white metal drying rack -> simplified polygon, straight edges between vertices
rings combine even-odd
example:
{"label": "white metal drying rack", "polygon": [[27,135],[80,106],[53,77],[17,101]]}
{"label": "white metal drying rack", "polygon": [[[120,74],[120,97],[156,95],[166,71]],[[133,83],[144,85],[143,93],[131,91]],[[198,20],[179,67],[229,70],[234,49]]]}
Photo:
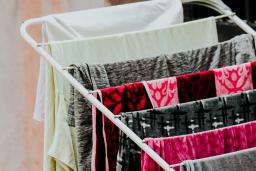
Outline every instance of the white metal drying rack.
{"label": "white metal drying rack", "polygon": [[[47,23],[47,21],[44,17],[38,18],[30,19],[24,22],[21,26],[20,31],[21,35],[45,60],[49,63],[65,78],[86,98],[93,104],[109,119],[123,132],[133,141],[144,151],[157,163],[165,170],[170,171],[174,171],[173,167],[178,165],[170,165],[158,155],[155,151],[145,144],[141,138],[140,138],[124,124],[109,110],[99,101],[71,75],[68,72],[65,67],[63,67],[56,61],[54,59],[51,55],[49,55],[47,51],[34,40],[27,31],[27,28],[32,25],[43,24]],[[256,32],[248,25],[231,11],[231,9],[224,4],[221,0],[182,0],[182,3],[190,3],[202,5],[213,9],[229,18],[247,33],[252,35],[256,38]],[[55,26],[61,31],[65,34],[72,39],[76,39],[80,37],[71,30],[67,30],[60,25],[56,24]]]}

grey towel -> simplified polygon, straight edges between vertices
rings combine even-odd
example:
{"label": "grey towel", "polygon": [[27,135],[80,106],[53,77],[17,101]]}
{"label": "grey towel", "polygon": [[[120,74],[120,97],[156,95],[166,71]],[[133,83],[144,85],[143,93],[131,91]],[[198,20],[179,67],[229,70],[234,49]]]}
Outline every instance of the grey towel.
{"label": "grey towel", "polygon": [[255,121],[256,119],[256,111],[255,113],[256,109],[256,93],[252,90],[253,91],[249,91],[247,94],[248,103],[249,107],[247,109],[246,107],[247,116],[250,118],[254,118]]}
{"label": "grey towel", "polygon": [[[232,98],[229,96],[225,97],[224,99],[226,104],[225,107],[225,116],[223,119],[224,125],[233,125],[242,123],[246,121],[247,120],[252,120],[255,118],[251,118],[246,112],[247,102],[245,95],[243,93],[239,93],[232,96]],[[228,123],[231,121],[233,123]]]}
{"label": "grey towel", "polygon": [[[253,44],[253,38],[249,35],[241,35],[230,40],[211,47],[205,48],[169,55],[137,60],[100,65],[90,65],[85,64],[77,66],[71,71],[70,71],[73,76],[88,89],[92,90],[115,86],[121,85],[122,84],[145,80],[146,81],[194,72],[232,65],[248,62],[256,59]],[[91,166],[92,134],[92,126],[91,105],[78,91],[71,87],[71,93],[70,104],[68,112],[68,121],[70,126],[75,126],[77,131],[78,159],[78,167],[79,171],[90,170]]]}
{"label": "grey towel", "polygon": [[[196,160],[192,162],[190,162],[190,165],[191,171],[255,171],[256,169],[256,149],[254,148],[255,149],[244,150],[239,152],[226,155],[219,156],[211,158],[199,160],[198,161]],[[183,171],[182,168],[181,171]],[[184,168],[187,166],[183,167]]]}

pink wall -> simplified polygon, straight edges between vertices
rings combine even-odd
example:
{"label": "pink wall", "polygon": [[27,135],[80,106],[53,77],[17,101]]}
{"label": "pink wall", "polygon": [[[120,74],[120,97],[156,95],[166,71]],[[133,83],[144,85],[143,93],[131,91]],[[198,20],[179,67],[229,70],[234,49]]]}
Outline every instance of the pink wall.
{"label": "pink wall", "polygon": [[[21,48],[21,52],[22,56],[16,56],[23,59],[22,62],[23,68],[22,73],[23,77],[22,82],[23,89],[25,98],[24,100],[25,102],[24,106],[23,123],[24,137],[23,141],[25,150],[25,155],[22,163],[22,167],[27,171],[38,170],[42,170],[43,142],[43,124],[32,120],[31,116],[33,112],[34,102],[35,97],[37,76],[38,74],[39,61],[36,53],[23,40],[20,40]],[[31,3],[31,0],[20,0],[18,8],[20,17],[19,18],[23,21],[33,17],[37,17],[41,16],[42,12],[42,0],[37,0],[37,3]],[[32,32],[35,36],[39,38],[40,33],[39,29],[33,29],[38,31]]]}
{"label": "pink wall", "polygon": [[36,77],[38,64],[38,60],[34,58],[35,54],[21,39],[19,35],[19,27],[21,22],[25,19],[34,16],[40,16],[41,12],[41,2],[33,3],[33,4],[27,0],[10,0],[8,1],[0,1],[1,11],[0,19],[1,23],[0,32],[0,117],[0,129],[2,130],[0,138],[0,170],[7,171],[15,171],[19,170],[23,171],[41,170],[42,166],[42,142],[43,128],[42,124],[37,123],[32,120],[33,103],[34,99]]}
{"label": "pink wall", "polygon": [[[29,18],[38,17],[53,12],[68,11],[72,10],[90,8],[104,5],[103,0],[19,0],[2,0],[0,3],[1,8],[0,21],[1,24],[0,29],[0,127],[1,131],[0,138],[0,171],[38,171],[42,170],[43,142],[43,124],[35,121],[32,118],[35,96],[37,79],[39,64],[39,60],[38,56],[32,48],[26,44],[19,34],[19,29],[21,22]],[[33,31],[32,34],[39,38],[40,33],[39,29]]]}

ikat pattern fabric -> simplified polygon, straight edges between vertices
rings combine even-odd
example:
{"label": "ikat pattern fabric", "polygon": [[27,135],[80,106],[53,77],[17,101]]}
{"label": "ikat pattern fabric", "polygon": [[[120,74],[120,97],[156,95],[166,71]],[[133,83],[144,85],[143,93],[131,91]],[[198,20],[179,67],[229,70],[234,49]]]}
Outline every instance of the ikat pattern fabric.
{"label": "ikat pattern fabric", "polygon": [[251,90],[253,89],[252,72],[251,63],[246,63],[244,64],[243,64],[227,67],[222,68],[218,69],[214,69],[215,80],[216,88],[216,92],[217,96],[220,96],[235,93],[244,91]]}
{"label": "ikat pattern fabric", "polygon": [[143,83],[151,101],[153,108],[164,107],[164,106],[175,105],[179,103],[177,87],[177,82],[176,77],[168,77],[170,78],[158,79],[160,80],[147,81],[143,81]]}

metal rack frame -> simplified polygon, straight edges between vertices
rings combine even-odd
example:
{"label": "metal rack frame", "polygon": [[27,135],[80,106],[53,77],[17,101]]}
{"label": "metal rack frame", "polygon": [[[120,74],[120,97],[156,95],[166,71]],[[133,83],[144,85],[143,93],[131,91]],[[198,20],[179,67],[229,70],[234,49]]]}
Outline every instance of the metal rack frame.
{"label": "metal rack frame", "polygon": [[[108,109],[99,101],[71,75],[69,74],[67,70],[56,61],[54,59],[42,46],[39,46],[40,43],[37,43],[28,32],[27,30],[30,26],[35,25],[42,25],[47,24],[47,18],[42,17],[40,18],[36,18],[27,20],[21,25],[20,32],[21,36],[24,38],[31,47],[35,49],[36,52],[50,64],[72,85],[86,98],[93,104],[110,120],[123,132],[134,142],[154,160],[161,167],[165,170],[170,171],[174,171],[174,169],[151,148],[143,142],[144,141],[140,138],[131,130],[123,123]],[[256,37],[256,32],[242,20],[237,16],[220,0],[182,0],[182,3],[190,3],[202,5],[213,9],[224,15],[226,15],[235,23],[240,27],[247,33],[252,35]],[[59,25],[57,23],[55,26],[62,32],[66,34],[71,39],[75,39],[78,37]]]}

